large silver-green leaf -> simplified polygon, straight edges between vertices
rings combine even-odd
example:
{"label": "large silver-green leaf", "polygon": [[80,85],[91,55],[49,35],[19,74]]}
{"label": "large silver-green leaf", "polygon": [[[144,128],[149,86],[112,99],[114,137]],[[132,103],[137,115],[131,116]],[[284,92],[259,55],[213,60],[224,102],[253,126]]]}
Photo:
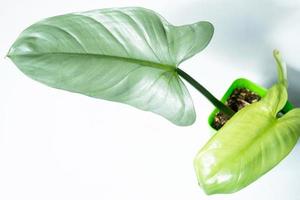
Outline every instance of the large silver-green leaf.
{"label": "large silver-green leaf", "polygon": [[295,145],[300,135],[300,108],[294,109],[283,116],[279,118],[277,114],[284,106],[287,100],[287,91],[286,89],[287,81],[284,74],[285,68],[280,60],[278,52],[275,52],[275,56],[278,62],[279,82],[270,89],[265,97],[260,101],[244,108],[234,115],[210,140],[200,151],[195,158],[194,164],[199,183],[207,194],[222,193],[231,193],[240,190],[254,181],[271,169],[283,159],[292,149]]}
{"label": "large silver-green leaf", "polygon": [[205,48],[213,35],[213,26],[207,22],[199,22],[194,24],[182,26],[174,26],[152,11],[141,8],[118,8],[116,9],[106,9],[75,13],[49,18],[32,25],[23,32],[12,46],[8,55],[19,68],[28,76],[49,86],[83,94],[98,98],[125,103],[141,109],[151,111],[161,115],[178,125],[191,125],[195,119],[195,113],[192,101],[186,87],[178,76],[176,69],[181,62]]}

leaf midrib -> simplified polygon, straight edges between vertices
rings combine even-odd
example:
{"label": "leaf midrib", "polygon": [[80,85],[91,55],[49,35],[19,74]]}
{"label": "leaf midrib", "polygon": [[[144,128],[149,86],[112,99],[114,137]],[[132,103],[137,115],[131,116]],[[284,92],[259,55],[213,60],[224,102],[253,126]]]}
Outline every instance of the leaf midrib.
{"label": "leaf midrib", "polygon": [[60,55],[81,56],[91,56],[101,58],[115,59],[116,60],[134,63],[137,64],[144,66],[153,67],[153,68],[162,69],[166,71],[176,71],[176,67],[177,68],[175,65],[171,65],[154,62],[140,59],[123,57],[119,56],[107,55],[103,54],[87,53],[67,52],[46,52],[44,53],[39,53],[19,54],[8,54],[7,57],[11,58],[19,56],[35,56],[54,55]]}
{"label": "leaf midrib", "polygon": [[[274,128],[275,124],[276,126],[277,120],[272,118],[272,116],[271,115],[269,119],[265,119],[269,121],[269,122],[263,129],[263,131],[260,131],[264,134],[260,134],[256,135],[252,142],[250,142],[245,146],[241,149],[240,150],[238,154],[230,159],[227,159],[226,161],[227,165],[231,163],[230,161],[234,160],[239,159],[242,157],[244,157],[247,152],[246,150],[250,148],[250,146],[257,144],[260,139],[266,136],[267,133],[269,133],[269,130],[273,128]],[[212,177],[215,176],[220,169],[220,167],[217,168],[219,169],[213,170]],[[222,166],[224,166],[224,164],[219,165]]]}

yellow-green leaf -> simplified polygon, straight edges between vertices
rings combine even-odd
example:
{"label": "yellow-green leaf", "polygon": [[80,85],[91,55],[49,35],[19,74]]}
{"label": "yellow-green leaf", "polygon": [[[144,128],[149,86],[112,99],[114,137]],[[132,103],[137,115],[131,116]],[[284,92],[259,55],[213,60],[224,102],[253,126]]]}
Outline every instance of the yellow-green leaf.
{"label": "yellow-green leaf", "polygon": [[287,92],[286,88],[287,82],[285,72],[285,68],[279,57],[279,52],[274,52],[275,56],[278,62],[279,82],[272,87],[261,101],[252,104],[244,108],[234,115],[209,141],[199,152],[194,160],[194,164],[199,184],[207,194],[224,193],[231,193],[240,190],[254,181],[267,172],[280,162],[294,147],[300,135],[300,108],[294,109],[281,117],[278,117],[278,113],[284,106],[287,100]]}

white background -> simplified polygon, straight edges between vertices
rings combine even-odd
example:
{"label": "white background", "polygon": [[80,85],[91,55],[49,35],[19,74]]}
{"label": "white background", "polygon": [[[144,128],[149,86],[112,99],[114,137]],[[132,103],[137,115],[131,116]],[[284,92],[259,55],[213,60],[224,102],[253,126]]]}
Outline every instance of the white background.
{"label": "white background", "polygon": [[206,196],[202,190],[198,187],[192,163],[195,154],[212,135],[207,123],[207,117],[213,108],[208,101],[192,88],[188,86],[193,97],[197,113],[197,122],[189,127],[177,127],[161,117],[121,104],[100,100],[47,87],[30,79],[20,72],[8,58],[4,58],[9,48],[20,32],[33,23],[43,18],[66,13],[107,7],[142,6],[155,10],[176,26],[203,20],[211,21],[215,27],[215,34],[210,44],[204,51],[182,64],[181,67],[197,79],[218,97],[222,95],[233,80],[240,77],[246,77],[266,87],[270,86],[276,79],[276,70],[271,54],[273,48],[280,49],[289,67],[290,100],[300,107],[300,87],[299,83],[300,71],[300,1],[264,0],[241,1],[237,0],[191,0],[181,1],[153,0],[145,1],[129,0],[109,1],[93,0],[87,1],[54,0],[50,1],[32,0],[0,0],[0,7],[0,200],[117,200],[121,199],[140,200],[166,199],[179,200],[185,199],[192,200],[206,199],[211,200],[245,200],[249,199],[264,200],[300,200],[300,147],[299,142],[292,153],[270,172],[251,185],[239,192],[229,195]]}

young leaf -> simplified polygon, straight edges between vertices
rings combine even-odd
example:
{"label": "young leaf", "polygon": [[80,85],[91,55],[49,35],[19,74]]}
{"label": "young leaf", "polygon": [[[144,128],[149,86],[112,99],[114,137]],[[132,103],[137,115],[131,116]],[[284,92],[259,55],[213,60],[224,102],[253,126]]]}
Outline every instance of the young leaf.
{"label": "young leaf", "polygon": [[240,190],[254,181],[267,172],[280,162],[294,147],[300,135],[300,108],[292,110],[280,118],[277,118],[277,114],[284,106],[287,100],[287,92],[286,88],[287,82],[285,73],[286,69],[282,62],[278,51],[274,51],[274,55],[278,64],[279,82],[272,87],[261,101],[252,104],[244,108],[235,114],[210,140],[200,151],[195,158],[194,165],[199,183],[207,194],[224,193],[231,193]]}
{"label": "young leaf", "polygon": [[195,112],[191,98],[185,86],[176,71],[177,66],[183,61],[194,55],[206,47],[213,34],[213,26],[208,22],[199,22],[194,24],[182,26],[173,26],[153,11],[142,8],[118,8],[116,9],[106,9],[75,13],[49,18],[34,24],[22,32],[9,51],[8,56],[26,75],[49,86],[83,94],[94,97],[128,104],[143,110],[151,111],[164,117],[178,125],[191,125],[195,119]]}

